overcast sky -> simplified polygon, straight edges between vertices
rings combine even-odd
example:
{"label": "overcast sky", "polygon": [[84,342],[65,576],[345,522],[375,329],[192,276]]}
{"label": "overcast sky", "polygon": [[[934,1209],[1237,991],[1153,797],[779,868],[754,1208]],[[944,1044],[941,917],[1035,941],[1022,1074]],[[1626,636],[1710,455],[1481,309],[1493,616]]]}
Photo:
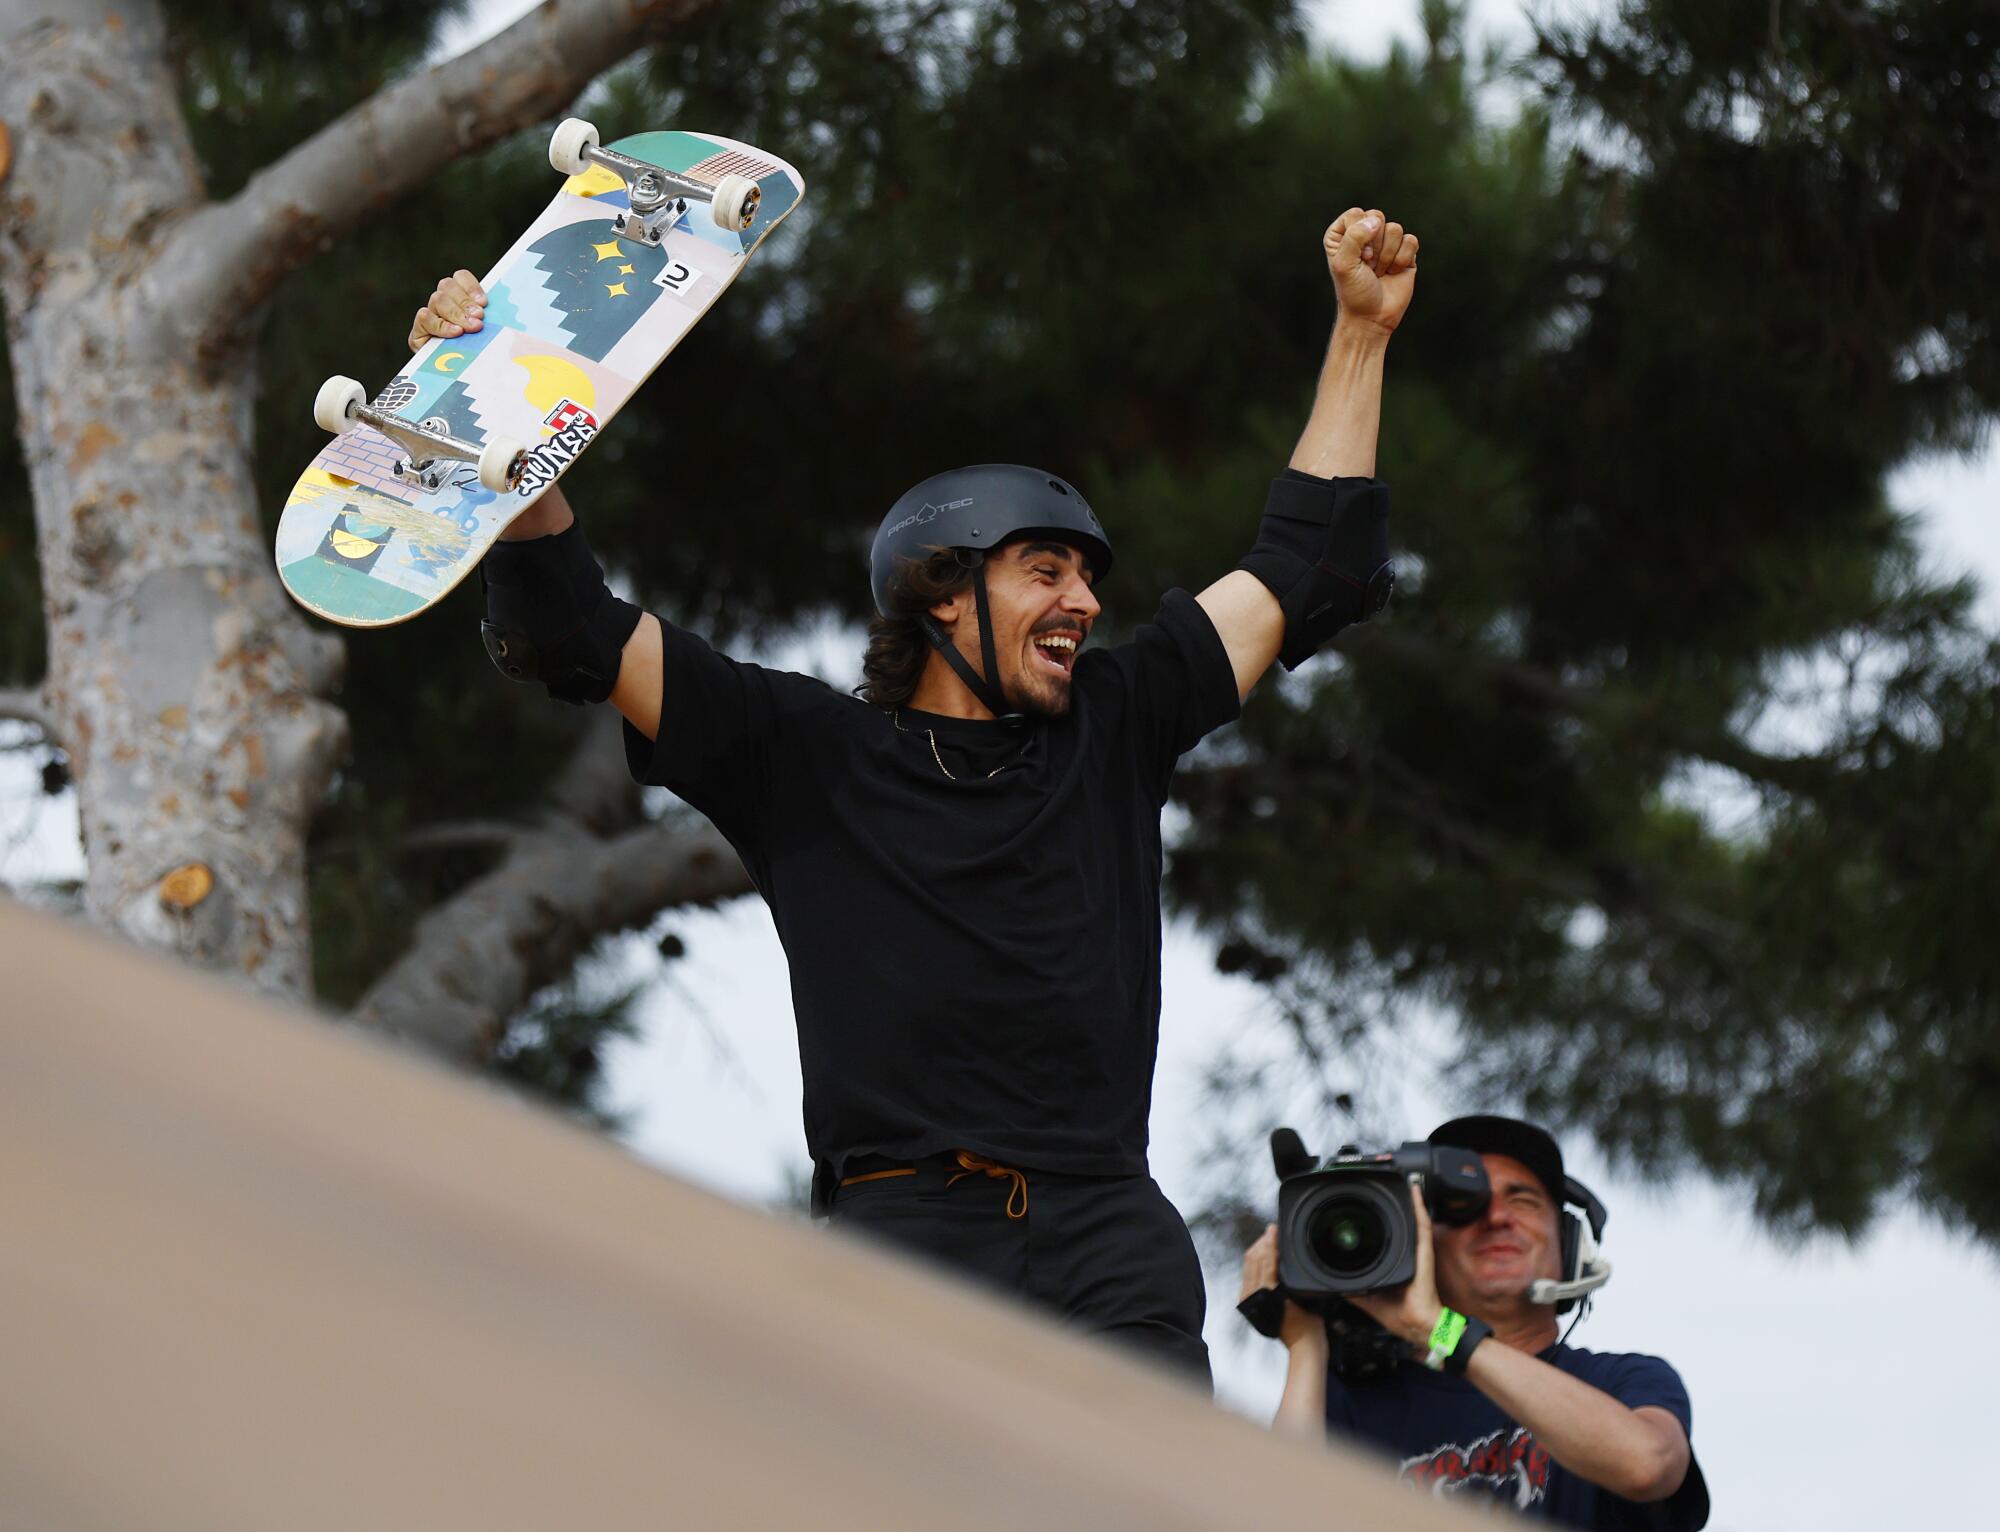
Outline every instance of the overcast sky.
{"label": "overcast sky", "polygon": [[[1606,1244],[1617,1274],[1574,1339],[1594,1349],[1642,1350],[1668,1357],[1687,1380],[1694,1407],[1694,1441],[1715,1498],[1714,1527],[1742,1532],[1864,1532],[1899,1523],[1965,1526],[1983,1502],[1992,1379],[2000,1369],[2000,1329],[1987,1321],[2000,1297],[2000,1271],[1991,1258],[1909,1213],[1893,1218],[1856,1250],[1825,1240],[1787,1251],[1756,1232],[1729,1195],[1703,1184],[1649,1188],[1608,1173],[1587,1144],[1565,1145],[1573,1169],[1600,1192],[1612,1212]],[[666,920],[690,947],[652,1003],[643,1041],[616,1054],[613,1089],[635,1120],[631,1143],[643,1157],[747,1201],[767,1202],[804,1168],[797,1057],[782,955],[761,902],[744,901],[721,911]],[[1259,1046],[1266,1000],[1254,987],[1215,974],[1206,944],[1185,929],[1168,931],[1162,1053],[1153,1123],[1155,1173],[1171,1197],[1193,1206],[1200,1072],[1230,1046]],[[1924,540],[1936,567],[1981,575],[1987,623],[2000,627],[2000,452],[1911,467],[1893,481],[1896,503],[1923,516]],[[19,761],[0,756],[0,882],[73,871],[79,866],[73,802],[44,800]],[[1222,1394],[1230,1404],[1267,1418],[1282,1374],[1279,1348],[1249,1335],[1233,1314],[1234,1272],[1217,1277],[1209,1329]],[[1394,35],[1415,39],[1415,1],[1326,0],[1317,10],[1320,35],[1355,53],[1377,55]],[[1414,1061],[1403,1135],[1418,1136],[1461,1105]],[[837,682],[853,676],[852,641],[833,634],[800,657]],[[1475,30],[1507,40],[1520,36],[1518,5],[1482,0],[1472,6]],[[528,7],[508,0],[480,9],[456,40],[461,47]],[[1394,478],[1394,442],[1383,443],[1384,476]],[[1427,244],[1447,244],[1449,230],[1423,230]],[[1265,1150],[1253,1137],[1243,1153],[1261,1159]],[[435,274],[411,272],[414,291]],[[727,122],[690,125],[727,133]]]}

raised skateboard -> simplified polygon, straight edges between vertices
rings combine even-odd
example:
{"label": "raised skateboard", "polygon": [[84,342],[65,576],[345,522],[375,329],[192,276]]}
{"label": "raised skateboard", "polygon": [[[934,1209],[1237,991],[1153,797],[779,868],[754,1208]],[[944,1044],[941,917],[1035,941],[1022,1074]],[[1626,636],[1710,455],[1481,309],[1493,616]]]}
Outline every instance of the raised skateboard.
{"label": "raised skateboard", "polygon": [[344,626],[369,627],[403,622],[443,598],[476,566],[505,526],[547,491],[730,284],[763,238],[797,205],[805,187],[795,168],[758,148],[716,135],[681,131],[646,132],[600,147],[592,124],[569,118],[552,135],[550,164],[567,178],[553,200],[482,280],[487,301],[481,330],[429,341],[371,401],[360,384],[347,377],[328,378],[315,399],[314,419],[332,435],[287,497],[276,535],[276,565],[286,589],[306,609]]}

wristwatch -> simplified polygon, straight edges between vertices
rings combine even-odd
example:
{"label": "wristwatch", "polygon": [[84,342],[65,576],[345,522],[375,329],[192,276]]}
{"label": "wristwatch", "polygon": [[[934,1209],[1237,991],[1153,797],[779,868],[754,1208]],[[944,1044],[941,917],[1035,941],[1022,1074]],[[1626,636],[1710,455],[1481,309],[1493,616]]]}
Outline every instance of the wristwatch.
{"label": "wristwatch", "polygon": [[1464,1375],[1472,1353],[1478,1344],[1493,1333],[1490,1325],[1445,1307],[1441,1311],[1429,1338],[1429,1349],[1423,1364],[1434,1371],[1443,1371],[1456,1376]]}
{"label": "wristwatch", "polygon": [[1450,1354],[1443,1359],[1443,1370],[1450,1375],[1463,1376],[1466,1372],[1473,1350],[1484,1340],[1493,1334],[1491,1326],[1475,1318],[1468,1318],[1464,1330]]}

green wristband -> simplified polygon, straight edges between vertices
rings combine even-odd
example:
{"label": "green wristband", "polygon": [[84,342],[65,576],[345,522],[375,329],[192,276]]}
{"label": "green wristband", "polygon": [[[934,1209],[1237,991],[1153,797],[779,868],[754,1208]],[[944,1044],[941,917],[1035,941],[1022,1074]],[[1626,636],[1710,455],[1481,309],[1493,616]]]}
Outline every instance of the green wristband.
{"label": "green wristband", "polygon": [[1468,1325],[1467,1317],[1445,1306],[1441,1311],[1429,1339],[1429,1351],[1424,1364],[1432,1370],[1443,1370],[1445,1361],[1454,1352]]}

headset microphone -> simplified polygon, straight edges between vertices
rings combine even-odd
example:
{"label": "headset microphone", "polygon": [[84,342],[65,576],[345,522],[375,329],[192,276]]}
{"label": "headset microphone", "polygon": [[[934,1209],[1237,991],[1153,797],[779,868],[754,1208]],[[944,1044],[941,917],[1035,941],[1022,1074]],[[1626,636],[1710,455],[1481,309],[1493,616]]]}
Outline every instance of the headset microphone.
{"label": "headset microphone", "polygon": [[1612,1273],[1612,1264],[1608,1258],[1599,1256],[1585,1266],[1583,1274],[1576,1279],[1558,1282],[1545,1278],[1535,1279],[1528,1288],[1527,1297],[1535,1304],[1564,1304],[1574,1302],[1606,1284]]}
{"label": "headset microphone", "polygon": [[1564,1210],[1560,1216],[1560,1237],[1562,1281],[1538,1278],[1529,1284],[1526,1295],[1534,1304],[1553,1304],[1562,1312],[1607,1283],[1612,1275],[1612,1262],[1600,1252],[1599,1245],[1608,1216],[1602,1202],[1586,1187],[1572,1177],[1564,1177],[1562,1201],[1581,1210],[1582,1216]]}

